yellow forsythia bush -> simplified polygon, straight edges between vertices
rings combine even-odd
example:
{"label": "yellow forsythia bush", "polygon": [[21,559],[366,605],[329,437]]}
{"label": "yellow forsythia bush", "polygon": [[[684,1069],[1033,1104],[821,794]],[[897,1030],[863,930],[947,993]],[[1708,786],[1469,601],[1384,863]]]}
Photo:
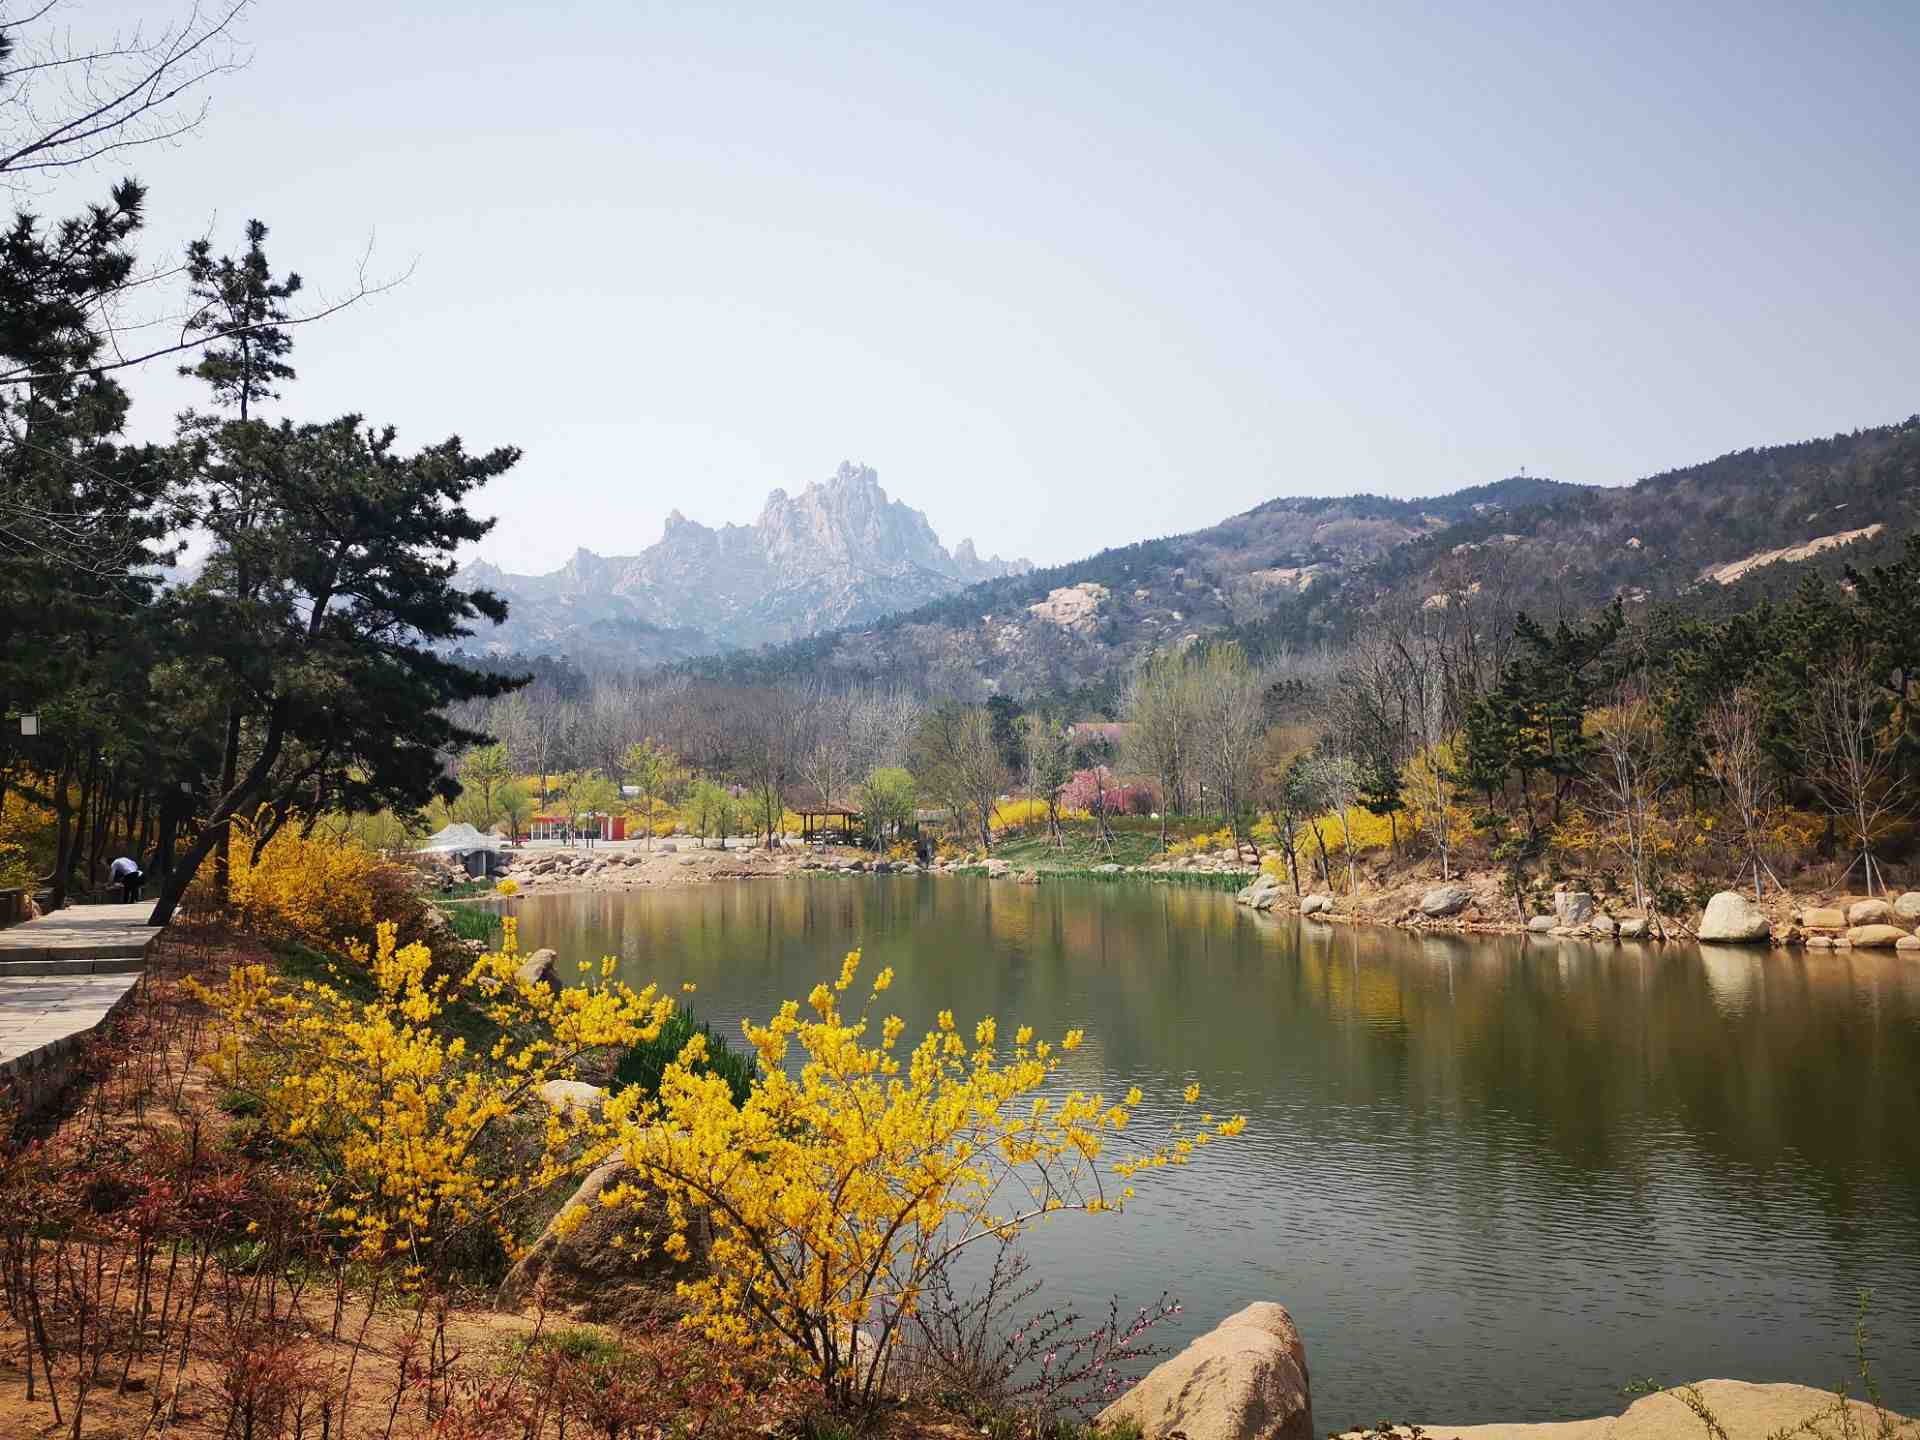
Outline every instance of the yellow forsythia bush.
{"label": "yellow forsythia bush", "polygon": [[[503,949],[480,956],[460,975],[433,974],[431,954],[423,944],[398,945],[393,924],[380,922],[372,952],[361,946],[353,957],[372,979],[372,997],[357,1000],[324,981],[280,987],[263,964],[234,965],[219,988],[186,984],[215,1010],[219,1022],[209,1066],[223,1084],[259,1097],[263,1120],[279,1138],[311,1160],[316,1210],[351,1242],[356,1257],[369,1262],[399,1259],[412,1279],[436,1270],[449,1242],[480,1228],[491,1230],[510,1252],[514,1246],[501,1217],[506,1202],[575,1170],[581,1121],[550,1112],[541,1144],[516,1159],[487,1161],[482,1137],[521,1107],[543,1082],[574,1079],[582,1057],[607,1046],[624,1048],[656,1038],[674,1005],[651,987],[638,992],[608,978],[610,960],[596,983],[558,988],[517,978],[516,919],[505,917]],[[435,1023],[455,1001],[471,1006],[496,1026],[501,1037],[485,1054]]]}
{"label": "yellow forsythia bush", "polygon": [[[901,1018],[872,1013],[893,972],[881,969],[857,1012],[841,1009],[861,965],[858,951],[848,955],[835,982],[816,986],[804,1005],[788,1000],[766,1025],[744,1025],[762,1072],[744,1105],[736,1105],[724,1078],[696,1070],[707,1043],[697,1034],[666,1071],[656,1098],[631,1088],[609,1102],[600,1157],[622,1153],[639,1178],[601,1193],[601,1204],[639,1204],[651,1191],[666,1201],[665,1253],[685,1257],[697,1213],[711,1229],[705,1271],[680,1285],[692,1322],[723,1344],[778,1348],[800,1357],[835,1398],[871,1400],[897,1327],[915,1310],[930,1275],[966,1246],[1066,1211],[1099,1212],[1120,1207],[1135,1182],[1245,1128],[1245,1117],[1176,1119],[1153,1140],[1133,1143],[1129,1128],[1144,1097],[1136,1087],[1119,1100],[1059,1086],[1062,1058],[1082,1043],[1077,1029],[1050,1043],[1023,1026],[1003,1046],[995,1019],[980,1020],[967,1040],[948,1011],[908,1050]],[[580,1207],[559,1217],[562,1228],[585,1219]]]}
{"label": "yellow forsythia bush", "polygon": [[[351,838],[281,832],[263,847],[255,847],[251,828],[237,822],[231,844],[227,911],[242,927],[265,937],[300,940],[321,948],[340,947],[353,940],[363,944],[373,933],[376,917],[412,909],[410,874]],[[206,904],[210,896],[211,866],[207,865],[196,879],[193,903]]]}

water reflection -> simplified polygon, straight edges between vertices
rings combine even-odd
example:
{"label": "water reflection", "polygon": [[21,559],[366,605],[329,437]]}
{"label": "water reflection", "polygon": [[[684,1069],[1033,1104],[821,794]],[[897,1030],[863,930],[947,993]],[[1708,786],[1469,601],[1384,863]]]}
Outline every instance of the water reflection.
{"label": "water reflection", "polygon": [[1882,952],[1786,954],[1388,932],[1256,917],[1217,894],[1133,886],[1003,884],[874,876],[517,901],[526,944],[556,946],[567,959],[617,955],[627,979],[697,982],[699,1009],[727,1029],[809,989],[855,943],[899,974],[889,998],[913,1026],[940,1009],[1090,1032],[1075,1060],[1078,1083],[1167,1094],[1195,1078],[1219,1110],[1245,1109],[1251,1129],[1107,1224],[1066,1222],[1034,1238],[1033,1255],[1053,1294],[1139,1304],[1172,1287],[1195,1329],[1253,1298],[1283,1299],[1304,1327],[1322,1428],[1394,1414],[1460,1421],[1544,1418],[1616,1409],[1623,1382],[1722,1375],[1831,1384],[1842,1376],[1856,1289],[1870,1284],[1892,1398],[1920,1406],[1920,963]]}

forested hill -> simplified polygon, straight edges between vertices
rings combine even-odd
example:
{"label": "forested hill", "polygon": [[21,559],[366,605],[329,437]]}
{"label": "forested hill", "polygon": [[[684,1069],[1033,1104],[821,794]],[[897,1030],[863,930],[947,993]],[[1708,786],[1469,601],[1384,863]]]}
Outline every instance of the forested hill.
{"label": "forested hill", "polygon": [[1920,415],[1903,423],[1788,445],[1745,450],[1612,489],[1521,476],[1415,502],[1368,496],[1275,499],[1202,530],[1112,549],[1073,563],[976,584],[901,614],[779,646],[685,662],[694,672],[741,679],[813,674],[902,682],[965,694],[994,689],[1017,695],[1076,690],[1121,676],[1145,651],[1194,636],[1231,633],[1257,651],[1340,642],[1363,614],[1387,604],[1445,604],[1454,593],[1544,613],[1587,610],[1621,594],[1631,606],[1669,599],[1708,612],[1746,605],[1762,591],[1785,592],[1805,573],[1889,558],[1920,521]]}

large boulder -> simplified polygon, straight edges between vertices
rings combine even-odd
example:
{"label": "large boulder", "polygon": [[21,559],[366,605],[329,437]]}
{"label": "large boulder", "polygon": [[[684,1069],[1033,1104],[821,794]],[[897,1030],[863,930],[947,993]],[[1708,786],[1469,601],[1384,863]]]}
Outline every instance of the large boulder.
{"label": "large boulder", "polygon": [[559,983],[557,951],[549,947],[533,951],[517,970],[516,975],[519,982],[526,985],[544,984],[557,987]]}
{"label": "large boulder", "polygon": [[1256,1301],[1155,1368],[1097,1418],[1103,1429],[1125,1421],[1137,1425],[1148,1440],[1166,1440],[1181,1434],[1188,1440],[1315,1440],[1304,1344],[1283,1305]]}
{"label": "large boulder", "polygon": [[1897,941],[1895,947],[1898,952],[1920,952],[1920,936],[1908,935]]}
{"label": "large boulder", "polygon": [[1621,940],[1635,940],[1647,938],[1651,931],[1651,923],[1646,916],[1626,916],[1619,918],[1615,932]]}
{"label": "large boulder", "polygon": [[601,1087],[580,1081],[556,1079],[544,1082],[536,1088],[536,1096],[551,1109],[566,1114],[577,1111],[591,1114],[604,1104],[608,1094]]}
{"label": "large boulder", "polygon": [[1848,942],[1857,948],[1892,948],[1897,946],[1899,941],[1907,937],[1907,932],[1899,927],[1889,924],[1864,924],[1850,927],[1845,934]]}
{"label": "large boulder", "polygon": [[500,1309],[521,1309],[535,1300],[578,1308],[590,1318],[611,1321],[659,1313],[669,1304],[677,1281],[696,1276],[704,1262],[709,1236],[703,1223],[689,1226],[689,1259],[675,1262],[658,1246],[667,1234],[665,1204],[650,1194],[635,1204],[601,1204],[601,1193],[623,1184],[640,1182],[640,1173],[618,1158],[593,1170],[504,1279],[495,1300]]}
{"label": "large boulder", "polygon": [[[1618,1415],[1566,1421],[1458,1425],[1429,1422],[1422,1427],[1426,1434],[1457,1440],[1704,1440],[1702,1421],[1682,1396],[1682,1389],[1692,1388],[1717,1421],[1714,1432],[1732,1440],[1761,1440],[1793,1433],[1812,1437],[1867,1436],[1881,1434],[1881,1417],[1870,1404],[1855,1400],[1845,1401],[1848,1413],[1840,1413],[1840,1396],[1794,1384],[1761,1384],[1713,1378],[1644,1397]],[[1910,1422],[1889,1413],[1894,1434],[1900,1434]],[[1341,1440],[1359,1440],[1363,1432],[1349,1432]],[[1410,1430],[1400,1426],[1395,1433],[1404,1437]]]}
{"label": "large boulder", "polygon": [[1617,934],[1620,923],[1611,916],[1601,913],[1595,913],[1588,922],[1588,930],[1597,937],[1612,937]]}
{"label": "large boulder", "polygon": [[1920,891],[1911,891],[1902,894],[1893,903],[1893,912],[1897,921],[1910,925],[1920,924]]}
{"label": "large boulder", "polygon": [[1537,934],[1545,934],[1551,932],[1556,926],[1555,917],[1550,915],[1537,915],[1530,918],[1527,923],[1527,928],[1529,932]]}
{"label": "large boulder", "polygon": [[1300,903],[1299,912],[1303,917],[1324,913],[1332,913],[1335,907],[1335,901],[1331,895],[1314,894],[1304,897]]}
{"label": "large boulder", "polygon": [[1420,911],[1430,918],[1442,918],[1454,915],[1467,907],[1473,900],[1473,893],[1467,886],[1457,883],[1447,883],[1428,889],[1419,902]]}
{"label": "large boulder", "polygon": [[[1269,874],[1261,874],[1236,894],[1237,903],[1258,908],[1267,908],[1271,906],[1273,896],[1277,895],[1280,887],[1277,877]],[[1264,897],[1266,905],[1260,904]]]}
{"label": "large boulder", "polygon": [[1555,893],[1553,897],[1555,918],[1558,926],[1571,927],[1587,924],[1596,910],[1594,895],[1583,891],[1562,890]]}
{"label": "large boulder", "polygon": [[1878,898],[1869,898],[1855,902],[1847,908],[1847,922],[1849,927],[1889,924],[1893,917],[1893,908],[1888,901]]}
{"label": "large boulder", "polygon": [[1801,914],[1799,922],[1803,929],[1815,931],[1837,931],[1847,928],[1848,921],[1846,913],[1839,908],[1825,907],[1815,907],[1804,910]]}
{"label": "large boulder", "polygon": [[1733,891],[1723,891],[1714,895],[1708,903],[1697,931],[1697,938],[1704,942],[1745,943],[1765,942],[1770,936],[1770,924],[1765,914],[1743,894]]}

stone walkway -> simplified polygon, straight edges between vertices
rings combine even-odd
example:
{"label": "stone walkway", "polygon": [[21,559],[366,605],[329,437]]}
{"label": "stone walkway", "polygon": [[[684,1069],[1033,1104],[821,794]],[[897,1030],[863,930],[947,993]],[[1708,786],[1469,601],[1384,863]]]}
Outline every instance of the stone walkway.
{"label": "stone walkway", "polygon": [[[91,973],[93,967],[77,968],[86,962],[139,961],[160,931],[146,924],[152,902],[129,904],[73,906],[0,931],[0,976],[42,973]],[[24,969],[27,965],[52,968]]]}
{"label": "stone walkway", "polygon": [[101,1025],[134,991],[144,967],[146,951],[160,932],[145,923],[151,904],[76,906],[0,931],[0,1091],[28,1115],[56,1096],[65,1083],[84,1037]]}

